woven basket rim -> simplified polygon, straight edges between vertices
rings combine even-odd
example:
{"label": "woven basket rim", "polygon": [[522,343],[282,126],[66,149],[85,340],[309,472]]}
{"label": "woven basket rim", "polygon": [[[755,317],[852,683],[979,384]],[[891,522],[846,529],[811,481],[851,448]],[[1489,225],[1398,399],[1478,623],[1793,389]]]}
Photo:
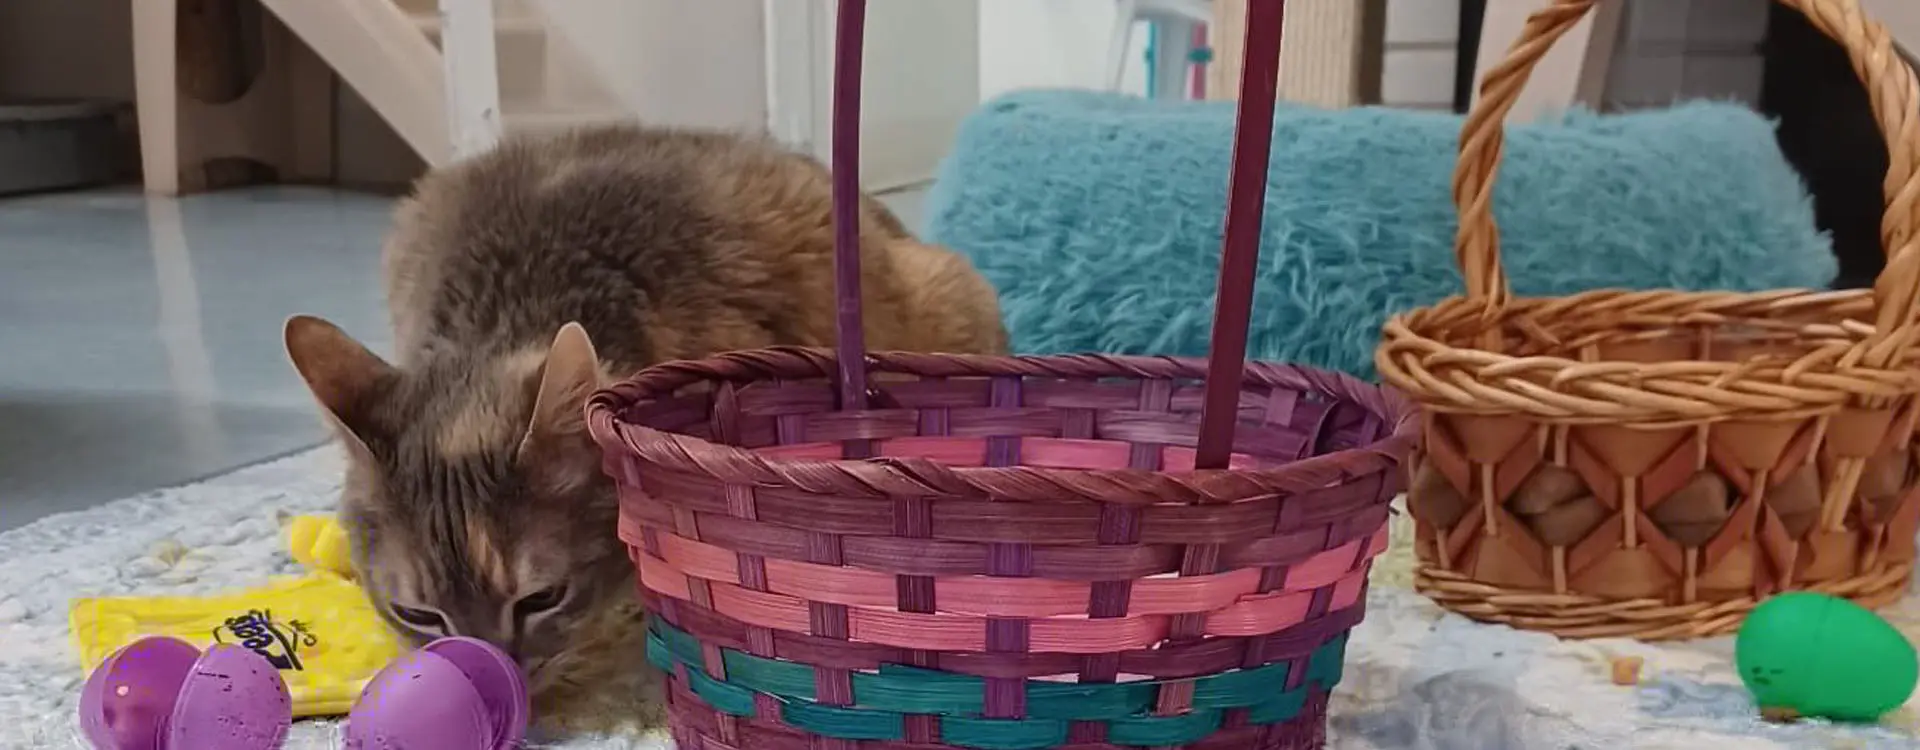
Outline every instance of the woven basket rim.
{"label": "woven basket rim", "polygon": [[[1540,327],[1534,336],[1554,333],[1552,321],[1575,312],[1601,317],[1631,317],[1632,325],[1589,326],[1609,330],[1659,327],[1708,329],[1747,326],[1762,328],[1774,336],[1852,343],[1869,340],[1874,333],[1870,289],[1831,290],[1795,288],[1748,291],[1608,288],[1582,291],[1563,295],[1513,296],[1496,309],[1466,295],[1454,294],[1429,304],[1409,307],[1388,316],[1382,330],[1388,340],[1420,342],[1474,353],[1490,360],[1555,359],[1577,362],[1573,357],[1544,357],[1511,354],[1504,348],[1485,347],[1481,342],[1464,343],[1431,333],[1434,329],[1455,326],[1472,319],[1477,327],[1493,328],[1500,323]],[[1907,369],[1903,363],[1881,368],[1854,364],[1856,369],[1896,371]],[[1739,362],[1723,362],[1732,369]]]}
{"label": "woven basket rim", "polygon": [[[588,401],[587,420],[594,439],[604,450],[618,450],[667,469],[802,486],[820,483],[806,479],[824,470],[853,473],[875,498],[904,495],[903,485],[917,485],[920,495],[986,495],[976,480],[1017,475],[1047,486],[1049,498],[1069,496],[1112,502],[1230,502],[1277,493],[1319,489],[1399,466],[1418,438],[1420,426],[1416,407],[1397,391],[1344,374],[1295,365],[1252,361],[1245,368],[1241,386],[1284,387],[1341,399],[1372,411],[1387,429],[1385,436],[1370,444],[1307,457],[1274,468],[1161,471],[1141,469],[1067,469],[1044,467],[952,467],[921,458],[832,459],[767,457],[746,449],[622,421],[622,412],[696,383],[832,378],[839,364],[833,349],[780,346],[656,364],[595,393]],[[1084,354],[1058,355],[981,355],[870,351],[865,357],[869,371],[936,377],[1011,377],[1175,379],[1205,380],[1208,361],[1199,358]],[[1106,487],[1097,497],[1074,489],[1091,485]],[[883,380],[871,388],[885,392]]]}
{"label": "woven basket rim", "polygon": [[[1877,366],[1857,356],[1873,335],[1870,291],[1786,289],[1749,292],[1608,289],[1562,296],[1514,298],[1495,311],[1480,301],[1458,295],[1392,315],[1384,325],[1374,361],[1382,381],[1430,411],[1525,417],[1553,423],[1608,424],[1656,429],[1721,421],[1791,419],[1836,412],[1863,399],[1897,397],[1920,392],[1920,349],[1908,343],[1887,366]],[[1647,328],[1639,338],[1649,343],[1673,337],[1651,335],[1656,328],[1713,330],[1749,326],[1805,349],[1792,356],[1740,360],[1679,357],[1669,359],[1579,358],[1579,343],[1562,341],[1552,347],[1566,354],[1515,353],[1438,334],[1438,329],[1512,322],[1512,329],[1533,329],[1534,344],[1557,330],[1550,321],[1576,314],[1602,319],[1632,318],[1634,325],[1591,326],[1616,332]]]}

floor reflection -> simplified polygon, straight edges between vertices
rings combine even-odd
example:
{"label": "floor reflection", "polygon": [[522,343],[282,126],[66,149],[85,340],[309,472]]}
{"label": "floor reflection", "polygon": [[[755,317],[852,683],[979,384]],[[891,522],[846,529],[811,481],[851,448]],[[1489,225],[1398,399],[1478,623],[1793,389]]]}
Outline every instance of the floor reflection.
{"label": "floor reflection", "polygon": [[43,516],[218,473],[318,443],[324,436],[306,393],[285,362],[278,338],[282,321],[296,311],[326,315],[383,350],[387,326],[378,281],[378,243],[387,223],[389,199],[320,189],[272,188],[217,193],[176,200],[146,198],[133,191],[89,192],[0,200],[0,530]]}

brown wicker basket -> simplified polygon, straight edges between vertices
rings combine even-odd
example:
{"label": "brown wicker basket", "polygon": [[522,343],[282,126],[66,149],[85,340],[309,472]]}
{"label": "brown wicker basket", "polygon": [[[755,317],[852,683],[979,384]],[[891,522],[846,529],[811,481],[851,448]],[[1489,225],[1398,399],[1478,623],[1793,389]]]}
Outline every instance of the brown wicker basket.
{"label": "brown wicker basket", "polygon": [[1346,376],[1244,361],[1253,261],[1257,254],[1281,26],[1280,0],[1252,3],[1212,361],[1133,357],[862,353],[860,334],[856,211],[858,54],[864,3],[840,2],[834,153],[840,319],[838,351],[777,348],[655,366],[593,397],[587,420],[620,489],[620,535],[629,544],[649,613],[648,657],[667,672],[671,728],[681,750],[934,750],[938,748],[1061,748],[1180,747],[1195,750],[1305,750],[1324,746],[1327,696],[1340,677],[1348,631],[1362,618],[1369,561],[1384,549],[1389,502],[1400,491],[1417,423],[1404,398]]}
{"label": "brown wicker basket", "polygon": [[1574,637],[1684,638],[1730,632],[1762,598],[1782,590],[1812,588],[1877,607],[1902,595],[1910,575],[1920,508],[1914,464],[1916,292],[1920,279],[1912,206],[1920,194],[1920,125],[1914,76],[1881,27],[1863,17],[1855,0],[1785,0],[1845,47],[1868,90],[1891,154],[1882,237],[1890,260],[1872,292],[1788,290],[1752,293],[1605,290],[1554,299],[1512,299],[1502,270],[1491,196],[1503,143],[1502,123],[1530,71],[1557,38],[1582,18],[1595,0],[1557,0],[1531,17],[1506,60],[1484,75],[1480,99],[1465,122],[1453,193],[1461,218],[1455,247],[1468,293],[1389,320],[1375,362],[1384,380],[1427,408],[1407,504],[1417,522],[1418,587],[1442,605],[1471,617]]}

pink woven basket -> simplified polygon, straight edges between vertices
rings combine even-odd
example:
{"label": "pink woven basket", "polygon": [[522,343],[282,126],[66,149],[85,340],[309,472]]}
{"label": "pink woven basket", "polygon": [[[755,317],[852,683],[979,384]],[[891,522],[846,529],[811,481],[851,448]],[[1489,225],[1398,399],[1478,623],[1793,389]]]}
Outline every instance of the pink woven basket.
{"label": "pink woven basket", "polygon": [[[1291,750],[1323,746],[1327,694],[1339,680],[1347,634],[1361,619],[1370,560],[1385,548],[1388,504],[1403,486],[1401,465],[1418,432],[1410,406],[1392,393],[1343,375],[1243,360],[1282,25],[1279,0],[1249,2],[1246,67],[1211,361],[1089,355],[1012,357],[862,352],[858,304],[844,304],[837,351],[783,347],[659,365],[594,396],[587,414],[620,491],[620,536],[629,545],[649,614],[648,657],[667,671],[671,730],[682,750],[888,750],[1163,747]],[[864,3],[840,3],[834,163],[841,299],[857,301],[857,88]]]}

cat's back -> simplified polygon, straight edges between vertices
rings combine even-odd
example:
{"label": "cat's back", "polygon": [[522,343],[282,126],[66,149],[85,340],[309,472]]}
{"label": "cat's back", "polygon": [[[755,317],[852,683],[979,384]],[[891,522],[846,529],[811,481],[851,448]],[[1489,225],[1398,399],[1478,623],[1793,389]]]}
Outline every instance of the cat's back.
{"label": "cat's back", "polygon": [[509,138],[493,151],[425,175],[399,207],[385,251],[389,296],[401,358],[431,343],[519,345],[544,340],[567,321],[578,321],[618,354],[621,332],[634,329],[630,316],[674,295],[714,282],[719,255],[731,248],[764,246],[753,241],[767,230],[765,211],[750,210],[757,203],[786,216],[828,217],[831,198],[824,169],[765,140],[726,133],[609,125],[552,136]]}

